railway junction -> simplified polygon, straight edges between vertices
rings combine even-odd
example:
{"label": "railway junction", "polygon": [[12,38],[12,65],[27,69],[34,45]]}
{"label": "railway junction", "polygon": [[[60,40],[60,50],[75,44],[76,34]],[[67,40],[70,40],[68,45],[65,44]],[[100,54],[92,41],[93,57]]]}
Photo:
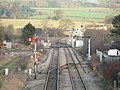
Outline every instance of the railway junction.
{"label": "railway junction", "polygon": [[94,75],[93,71],[89,68],[87,64],[87,59],[86,61],[82,59],[82,58],[76,51],[76,50],[70,47],[66,46],[67,47],[58,47],[50,48],[46,59],[42,63],[38,64],[38,70],[36,75],[36,79],[34,78],[29,79],[25,84],[25,90],[27,89],[28,90],[103,90],[99,83],[100,83],[96,76]]}

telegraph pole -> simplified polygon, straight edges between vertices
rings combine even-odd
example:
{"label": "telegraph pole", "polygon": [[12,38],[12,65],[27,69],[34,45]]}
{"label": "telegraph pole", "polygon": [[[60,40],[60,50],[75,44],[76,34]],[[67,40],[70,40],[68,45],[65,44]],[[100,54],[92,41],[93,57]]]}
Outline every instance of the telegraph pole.
{"label": "telegraph pole", "polygon": [[27,41],[29,41],[33,43],[34,45],[33,49],[34,47],[34,52],[33,50],[34,54],[34,76],[35,74],[34,78],[36,79],[37,69],[37,63],[38,65],[37,61],[37,57],[36,44],[36,33],[35,36],[30,38],[27,38]]}
{"label": "telegraph pole", "polygon": [[[34,46],[34,71],[35,77],[34,78],[36,79],[37,65],[37,61],[36,54],[37,54],[36,47],[36,41],[35,39]],[[35,36],[36,38],[36,33]]]}

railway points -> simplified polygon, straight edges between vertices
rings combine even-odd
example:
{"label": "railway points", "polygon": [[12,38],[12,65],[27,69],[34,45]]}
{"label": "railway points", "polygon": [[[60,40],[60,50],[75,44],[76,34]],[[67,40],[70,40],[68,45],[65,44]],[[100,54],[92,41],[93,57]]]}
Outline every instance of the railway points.
{"label": "railway points", "polygon": [[[67,46],[67,47],[63,48],[65,47],[50,48],[50,50],[46,59],[43,63],[42,62],[40,67],[39,65],[39,72],[40,72],[37,76],[37,80],[35,80],[29,81],[27,86],[25,86],[31,90],[37,89],[42,90],[103,90],[98,86],[97,86],[93,77],[93,73],[92,72],[87,65],[87,63],[83,60],[82,59],[73,48]],[[32,84],[32,82],[35,85],[34,87]],[[41,85],[41,88],[39,88],[40,87]],[[58,42],[57,44],[59,44]]]}

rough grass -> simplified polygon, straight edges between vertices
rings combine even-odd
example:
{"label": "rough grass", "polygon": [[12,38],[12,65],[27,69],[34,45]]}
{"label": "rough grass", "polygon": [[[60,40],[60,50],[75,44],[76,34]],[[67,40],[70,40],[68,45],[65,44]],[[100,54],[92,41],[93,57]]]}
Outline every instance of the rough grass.
{"label": "rough grass", "polygon": [[5,68],[9,68],[10,72],[14,72],[15,70],[15,66],[16,62],[17,62],[22,59],[18,56],[17,57],[7,63],[0,68],[0,75],[4,74],[4,70]]}
{"label": "rough grass", "polygon": [[[33,26],[41,28],[43,27],[42,24],[44,20],[28,19],[1,19],[1,21],[4,26],[8,26],[8,25],[12,24],[15,29],[18,28],[22,28],[30,22]],[[52,20],[48,20],[48,25],[47,23],[46,27],[51,28],[58,28],[59,24],[59,21]],[[74,21],[76,27],[80,27],[81,23],[82,23],[84,22]]]}
{"label": "rough grass", "polygon": [[1,67],[0,68],[0,87],[1,89],[4,78],[4,72],[5,68],[9,68],[9,69],[10,72],[14,72],[15,71],[15,67],[16,61],[17,63],[20,59],[20,57],[17,57],[7,63]]}
{"label": "rough grass", "polygon": [[1,23],[5,26],[7,26],[11,24],[13,24],[14,28],[22,28],[29,23],[29,22],[33,24],[34,26],[39,27],[41,22],[42,22],[42,20],[38,20],[28,19],[1,19]]}
{"label": "rough grass", "polygon": [[22,90],[22,89],[24,85],[24,83],[26,79],[24,74],[18,74],[20,73],[16,74],[10,74],[7,78],[6,76],[3,82],[2,87],[0,90]]}

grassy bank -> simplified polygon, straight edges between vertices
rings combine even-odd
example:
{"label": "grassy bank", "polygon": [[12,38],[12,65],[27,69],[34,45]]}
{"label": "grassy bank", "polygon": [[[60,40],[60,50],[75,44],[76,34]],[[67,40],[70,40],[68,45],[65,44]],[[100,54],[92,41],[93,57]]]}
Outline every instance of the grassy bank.
{"label": "grassy bank", "polygon": [[2,83],[4,79],[4,72],[5,68],[9,68],[9,72],[11,73],[15,72],[16,66],[15,68],[16,63],[20,61],[22,59],[20,58],[22,57],[18,56],[16,57],[12,60],[4,65],[0,67],[0,89],[2,87]]}
{"label": "grassy bank", "polygon": [[14,72],[15,70],[15,64],[22,59],[20,58],[22,57],[18,56],[16,57],[12,60],[1,67],[0,68],[0,75],[4,74],[4,72],[5,68],[9,68],[10,72]]}

